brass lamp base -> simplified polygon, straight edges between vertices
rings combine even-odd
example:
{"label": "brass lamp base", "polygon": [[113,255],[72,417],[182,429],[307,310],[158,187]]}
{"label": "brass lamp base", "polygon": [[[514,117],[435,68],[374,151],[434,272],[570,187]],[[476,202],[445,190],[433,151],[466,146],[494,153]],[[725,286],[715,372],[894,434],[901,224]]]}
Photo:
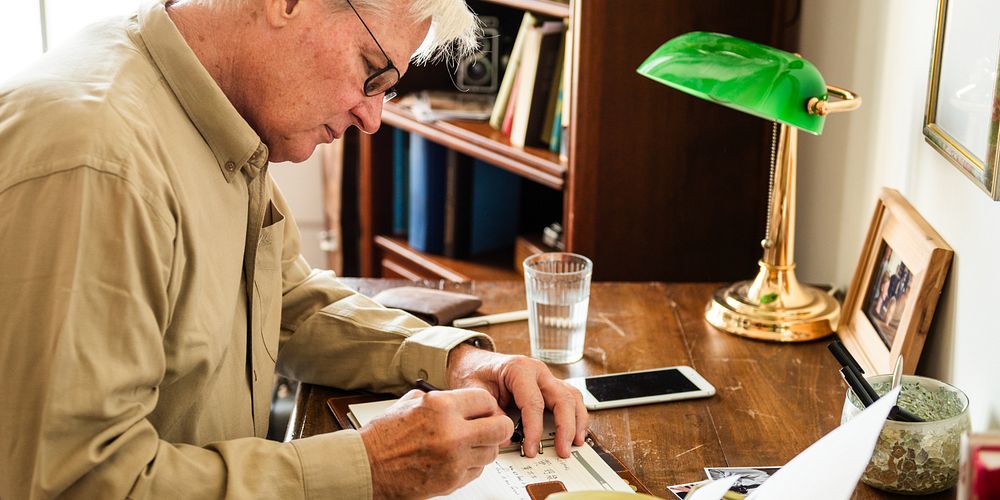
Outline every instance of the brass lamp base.
{"label": "brass lamp base", "polygon": [[813,340],[827,336],[835,330],[840,312],[840,306],[836,299],[824,291],[814,287],[798,283],[791,269],[769,269],[765,262],[760,262],[761,272],[754,281],[742,281],[716,291],[706,307],[706,319],[715,327],[736,335],[762,340],[782,342],[796,342]]}

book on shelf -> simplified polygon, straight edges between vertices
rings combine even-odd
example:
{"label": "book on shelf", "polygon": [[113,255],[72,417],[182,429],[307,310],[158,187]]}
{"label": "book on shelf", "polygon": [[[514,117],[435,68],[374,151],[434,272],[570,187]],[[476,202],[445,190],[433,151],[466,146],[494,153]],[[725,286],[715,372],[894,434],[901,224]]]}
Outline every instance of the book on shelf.
{"label": "book on shelf", "polygon": [[549,150],[554,153],[559,153],[561,145],[563,127],[561,119],[562,113],[563,89],[561,85],[556,95],[553,120],[549,125],[547,141],[549,145]]}
{"label": "book on shelf", "polygon": [[564,25],[561,21],[545,21],[539,25],[530,27],[524,41],[523,52],[518,69],[518,85],[510,136],[511,143],[519,147],[530,146],[537,146],[541,144],[540,136],[544,123],[559,61],[564,53],[561,49]]}
{"label": "book on shelf", "polygon": [[520,73],[518,68],[513,68],[509,70],[514,72],[512,89],[502,121],[500,130],[505,136],[510,136],[514,115],[514,111],[517,98],[517,90],[520,84]]}
{"label": "book on shelf", "polygon": [[510,247],[514,244],[518,229],[521,179],[515,174],[479,160],[474,160],[473,167],[471,197],[471,216],[470,244],[469,255],[476,255]]}
{"label": "book on shelf", "polygon": [[493,129],[502,130],[514,84],[516,72],[519,65],[523,47],[523,41],[528,27],[533,26],[537,20],[531,12],[525,12],[515,39],[496,98],[489,122]]}
{"label": "book on shelf", "polygon": [[553,144],[554,140],[557,141],[558,135],[554,135],[552,131],[561,128],[561,93],[564,67],[563,57],[560,54],[556,56],[556,67],[548,95],[548,101],[544,120],[541,132],[537,139],[541,143],[549,146],[551,151],[554,146],[558,151],[558,143]]}
{"label": "book on shelf", "polygon": [[446,178],[446,163],[447,149],[415,133],[411,133],[409,148],[409,199],[408,244],[417,251],[431,253],[442,253],[444,244],[444,219]]}
{"label": "book on shelf", "polygon": [[408,225],[409,195],[409,133],[399,128],[393,130],[393,209],[392,230],[393,234],[406,234]]}
{"label": "book on shelf", "polygon": [[567,132],[570,122],[571,115],[572,87],[573,50],[572,19],[567,19],[568,25],[566,31],[565,40],[563,44],[564,48],[564,58],[562,80],[560,88],[562,102],[560,115],[561,125],[559,132],[559,142],[552,151],[559,153],[562,160],[568,161],[568,153],[567,149],[568,137]]}
{"label": "book on shelf", "polygon": [[472,174],[471,159],[453,150],[449,150],[447,154],[446,167],[443,251],[444,256],[454,258],[463,258],[467,256],[470,248],[470,223],[472,196]]}

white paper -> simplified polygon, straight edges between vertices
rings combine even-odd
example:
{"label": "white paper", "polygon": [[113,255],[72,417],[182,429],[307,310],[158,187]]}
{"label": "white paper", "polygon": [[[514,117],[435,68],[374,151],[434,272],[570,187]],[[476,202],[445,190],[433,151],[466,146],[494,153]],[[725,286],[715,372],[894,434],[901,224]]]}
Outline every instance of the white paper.
{"label": "white paper", "polygon": [[737,481],[742,476],[729,476],[709,481],[690,494],[685,497],[685,500],[719,500]]}
{"label": "white paper", "polygon": [[481,476],[449,495],[436,498],[489,500],[514,499],[530,500],[525,485],[550,481],[561,481],[568,491],[613,491],[635,493],[625,481],[588,445],[571,448],[571,458],[563,459],[555,455],[554,450],[532,458],[521,457],[516,451],[500,454],[495,462],[485,468]]}
{"label": "white paper", "polygon": [[349,412],[354,416],[360,426],[365,426],[371,421],[385,413],[389,407],[398,400],[386,400],[364,403],[348,405]]}
{"label": "white paper", "polygon": [[879,435],[891,409],[896,403],[900,388],[896,388],[885,395],[850,421],[832,431],[795,457],[753,492],[747,500],[775,500],[811,498],[829,500],[850,499],[860,478],[871,458]]}
{"label": "white paper", "polygon": [[[545,454],[531,458],[521,457],[516,445],[512,451],[501,453],[495,461],[484,469],[480,477],[444,498],[462,499],[467,498],[486,499],[508,499],[517,498],[529,500],[525,486],[534,483],[558,480],[563,482],[568,491],[602,490],[635,493],[632,489],[588,444],[571,448],[571,456],[566,459],[559,458],[553,449],[547,447]],[[349,405],[350,412],[362,426],[381,415],[396,401],[389,400]],[[554,433],[554,421],[545,423],[551,426]]]}

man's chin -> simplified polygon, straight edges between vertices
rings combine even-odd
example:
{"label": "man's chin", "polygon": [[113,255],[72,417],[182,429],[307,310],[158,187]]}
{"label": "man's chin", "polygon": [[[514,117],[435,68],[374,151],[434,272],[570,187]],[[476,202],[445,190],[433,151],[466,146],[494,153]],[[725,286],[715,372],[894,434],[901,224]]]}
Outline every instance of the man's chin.
{"label": "man's chin", "polygon": [[313,154],[317,145],[306,146],[308,145],[302,145],[288,148],[275,148],[270,150],[269,161],[275,163],[283,162],[300,163],[309,159]]}

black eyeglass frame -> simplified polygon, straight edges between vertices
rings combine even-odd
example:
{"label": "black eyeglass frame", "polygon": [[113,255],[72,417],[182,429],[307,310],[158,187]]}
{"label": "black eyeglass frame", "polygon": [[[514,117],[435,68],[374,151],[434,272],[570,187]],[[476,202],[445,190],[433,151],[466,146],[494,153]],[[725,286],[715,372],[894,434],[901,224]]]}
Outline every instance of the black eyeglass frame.
{"label": "black eyeglass frame", "polygon": [[[363,91],[366,96],[373,97],[383,93],[383,102],[387,102],[396,97],[397,93],[395,87],[401,77],[399,71],[382,47],[358,11],[353,5],[350,0],[345,0],[354,12],[381,52],[386,59],[387,65],[368,77],[365,81]],[[370,90],[373,81],[390,71],[395,72],[396,77],[392,84],[386,87],[383,85],[377,86]]]}

